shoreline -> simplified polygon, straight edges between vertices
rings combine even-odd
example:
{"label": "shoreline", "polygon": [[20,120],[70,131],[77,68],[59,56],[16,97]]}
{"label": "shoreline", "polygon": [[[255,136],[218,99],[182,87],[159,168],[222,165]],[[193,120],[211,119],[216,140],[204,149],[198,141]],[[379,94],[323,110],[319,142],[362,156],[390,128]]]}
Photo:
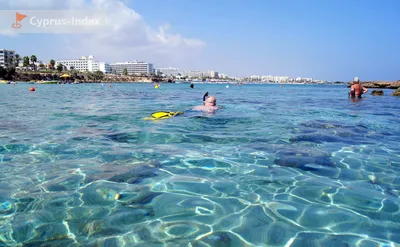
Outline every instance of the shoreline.
{"label": "shoreline", "polygon": [[[367,88],[387,89],[396,89],[400,88],[400,80],[396,82],[378,81],[374,81],[360,82],[361,85]],[[352,83],[353,82],[349,82],[347,86],[349,88],[351,87]]]}
{"label": "shoreline", "polygon": [[[70,71],[60,72],[51,71],[45,72],[26,72],[16,71],[9,80],[3,80],[6,78],[0,79],[0,84],[3,84],[7,82],[21,82],[43,84],[53,84],[74,83],[78,84],[85,83],[178,83],[188,83],[211,84],[237,84],[237,81],[199,81],[195,80],[191,81],[182,81],[178,79],[165,78],[153,75],[151,76],[123,75],[107,74],[83,73],[71,73]],[[396,89],[400,88],[400,80],[396,81],[381,81],[370,81],[360,82],[361,85],[367,88],[386,89]],[[246,82],[243,84],[249,84],[294,85],[347,85],[348,89],[352,84],[352,82],[332,83],[324,83],[306,82],[302,83],[290,82],[275,83],[267,82]],[[66,80],[59,76],[66,74],[70,77]]]}

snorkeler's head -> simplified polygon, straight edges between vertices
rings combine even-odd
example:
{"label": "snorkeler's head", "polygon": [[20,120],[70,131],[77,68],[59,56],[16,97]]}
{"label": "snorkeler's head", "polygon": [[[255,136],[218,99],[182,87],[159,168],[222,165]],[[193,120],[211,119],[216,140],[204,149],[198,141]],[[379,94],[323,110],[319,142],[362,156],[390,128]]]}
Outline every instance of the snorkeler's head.
{"label": "snorkeler's head", "polygon": [[203,97],[203,99],[204,103],[202,103],[206,106],[216,106],[216,98],[213,96],[209,96],[208,93],[208,91]]}
{"label": "snorkeler's head", "polygon": [[216,98],[213,96],[211,96],[207,98],[205,102],[206,107],[207,105],[210,106],[216,106]]}

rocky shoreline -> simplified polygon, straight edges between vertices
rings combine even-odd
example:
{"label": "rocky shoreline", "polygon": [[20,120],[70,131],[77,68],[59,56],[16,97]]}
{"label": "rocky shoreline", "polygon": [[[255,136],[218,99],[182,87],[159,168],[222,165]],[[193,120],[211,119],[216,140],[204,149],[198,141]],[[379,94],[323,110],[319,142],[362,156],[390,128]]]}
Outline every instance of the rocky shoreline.
{"label": "rocky shoreline", "polygon": [[[371,88],[388,89],[398,89],[400,86],[400,80],[399,80],[396,82],[376,81],[360,82],[361,85],[367,88]],[[352,83],[353,82],[349,82],[348,85],[348,87],[351,87]]]}
{"label": "rocky shoreline", "polygon": [[16,72],[12,79],[14,81],[38,82],[43,81],[62,81],[82,83],[116,83],[120,82],[129,83],[135,83],[139,82],[143,83],[151,83],[155,82],[162,83],[175,83],[171,80],[155,76],[150,76],[114,75],[106,75],[82,74],[70,74],[69,78],[64,79],[60,77],[63,73],[32,73]]}

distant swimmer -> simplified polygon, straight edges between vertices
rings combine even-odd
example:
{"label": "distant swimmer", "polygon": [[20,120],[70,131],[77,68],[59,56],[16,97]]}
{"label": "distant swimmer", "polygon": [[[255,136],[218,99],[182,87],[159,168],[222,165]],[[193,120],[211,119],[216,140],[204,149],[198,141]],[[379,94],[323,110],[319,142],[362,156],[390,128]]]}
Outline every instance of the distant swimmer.
{"label": "distant swimmer", "polygon": [[159,84],[157,83],[155,83],[155,87],[156,89],[159,88]]}
{"label": "distant swimmer", "polygon": [[226,88],[229,88],[229,85],[226,85]]}
{"label": "distant swimmer", "polygon": [[190,88],[194,88],[194,84],[192,83],[190,86]]}
{"label": "distant swimmer", "polygon": [[213,96],[209,96],[207,91],[207,93],[203,96],[203,105],[201,106],[196,106],[192,109],[194,110],[201,111],[213,112],[220,108],[217,106],[216,105],[216,98]]}
{"label": "distant swimmer", "polygon": [[350,90],[349,95],[350,97],[354,98],[356,97],[361,98],[361,95],[367,93],[368,91],[369,90],[361,85],[360,86],[360,82],[358,77],[355,77],[353,81],[353,83]]}
{"label": "distant swimmer", "polygon": [[35,91],[35,88],[34,87],[30,87],[30,91]]}

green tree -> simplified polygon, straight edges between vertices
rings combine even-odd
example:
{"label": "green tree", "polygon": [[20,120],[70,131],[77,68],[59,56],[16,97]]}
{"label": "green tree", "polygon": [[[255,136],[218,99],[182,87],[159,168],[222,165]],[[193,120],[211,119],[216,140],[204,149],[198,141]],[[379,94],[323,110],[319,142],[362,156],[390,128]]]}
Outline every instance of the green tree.
{"label": "green tree", "polygon": [[49,63],[50,63],[51,69],[54,70],[55,66],[55,60],[51,59]]}
{"label": "green tree", "polygon": [[95,71],[97,72],[89,73],[91,72],[87,73],[87,75],[88,79],[94,81],[99,81],[103,79],[104,77],[104,73],[101,71]]}
{"label": "green tree", "polygon": [[71,75],[73,78],[77,78],[78,76],[79,71],[74,69],[71,69]]}
{"label": "green tree", "polygon": [[7,69],[6,79],[10,80],[14,78],[13,77],[15,74],[15,67],[13,66],[9,66]]}
{"label": "green tree", "polygon": [[63,70],[63,66],[60,62],[57,66],[57,68],[56,68],[58,72],[62,72]]}
{"label": "green tree", "polygon": [[0,78],[4,79],[2,78],[4,78],[6,73],[6,69],[1,66],[0,67]]}
{"label": "green tree", "polygon": [[28,67],[30,63],[29,58],[28,56],[24,56],[23,59],[23,67]]}
{"label": "green tree", "polygon": [[128,76],[128,72],[126,68],[124,68],[122,72],[122,74],[126,76],[127,74]]}
{"label": "green tree", "polygon": [[103,72],[98,70],[99,71],[94,72],[94,79],[97,81],[102,80],[104,77],[104,73]]}
{"label": "green tree", "polygon": [[8,66],[12,66],[13,67],[14,66],[14,62],[13,59],[14,61],[13,57],[8,57],[7,61],[8,65]]}
{"label": "green tree", "polygon": [[8,80],[12,80],[14,75],[15,75],[15,68],[13,66],[9,66],[6,68],[0,67],[0,78],[1,78]]}
{"label": "green tree", "polygon": [[20,63],[21,58],[19,54],[15,54],[14,63],[15,61],[15,67],[18,67],[19,65],[19,61]]}
{"label": "green tree", "polygon": [[37,62],[37,57],[35,55],[31,55],[30,60],[32,63],[34,69],[36,70],[36,67],[35,62]]}

